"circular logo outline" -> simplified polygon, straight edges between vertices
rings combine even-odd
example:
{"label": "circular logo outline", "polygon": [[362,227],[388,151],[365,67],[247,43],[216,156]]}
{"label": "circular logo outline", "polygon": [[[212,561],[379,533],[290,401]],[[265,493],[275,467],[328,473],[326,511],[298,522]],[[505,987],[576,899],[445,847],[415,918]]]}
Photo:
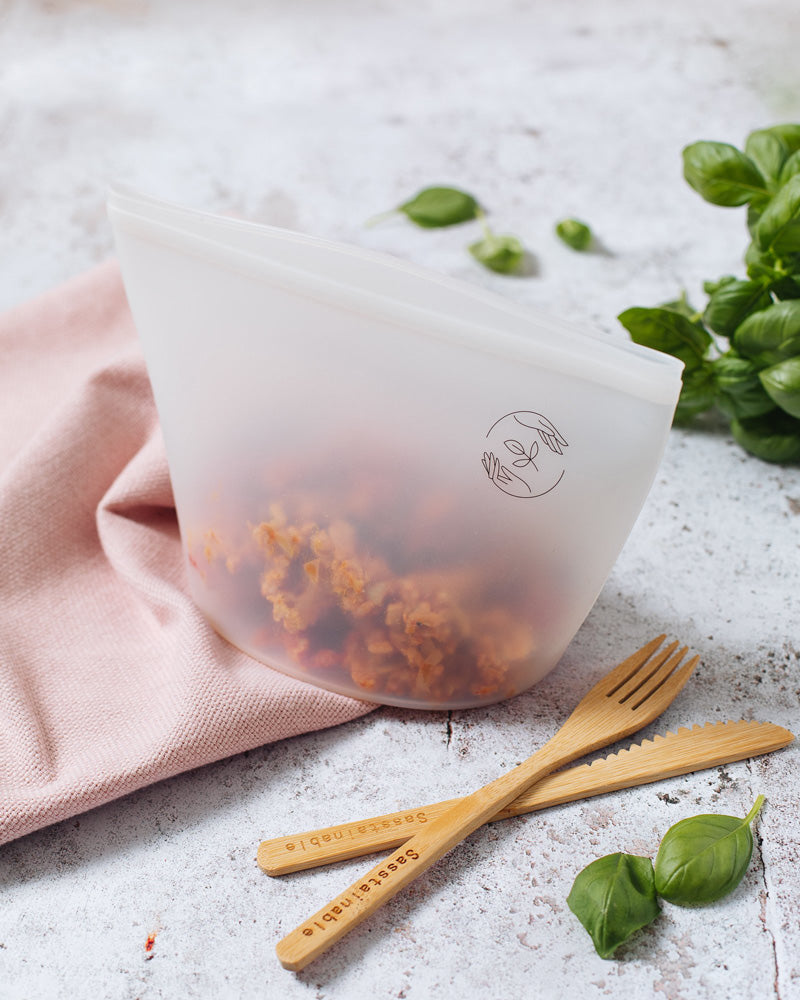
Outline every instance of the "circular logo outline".
{"label": "circular logo outline", "polygon": [[[493,422],[486,434],[486,440],[491,437],[496,428],[505,421],[509,423],[508,438],[504,436],[501,443],[513,458],[508,458],[508,465],[492,451],[483,451],[482,465],[490,481],[506,495],[522,499],[538,498],[552,492],[560,483],[566,471],[562,463],[558,463],[558,475],[553,482],[554,472],[542,475],[540,453],[546,462],[549,453],[563,457],[565,448],[569,446],[567,441],[551,420],[538,411],[526,410],[509,411]],[[538,478],[549,484],[545,489],[539,489],[528,480]],[[511,433],[522,427],[528,434]]]}

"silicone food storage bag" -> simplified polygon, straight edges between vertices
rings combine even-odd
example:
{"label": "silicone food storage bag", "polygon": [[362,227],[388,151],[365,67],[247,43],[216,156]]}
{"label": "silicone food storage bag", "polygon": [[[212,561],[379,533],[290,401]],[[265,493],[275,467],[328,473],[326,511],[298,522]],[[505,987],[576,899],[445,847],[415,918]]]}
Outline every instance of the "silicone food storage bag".
{"label": "silicone food storage bag", "polygon": [[243,651],[297,678],[369,701],[421,708],[462,708],[499,701],[531,686],[553,668],[593,605],[647,495],[664,448],[680,386],[681,363],[660,353],[587,335],[480,290],[385,256],[247,222],[194,212],[115,188],[108,203],[129,304],[141,339],[163,430],[193,599],[219,632]]}

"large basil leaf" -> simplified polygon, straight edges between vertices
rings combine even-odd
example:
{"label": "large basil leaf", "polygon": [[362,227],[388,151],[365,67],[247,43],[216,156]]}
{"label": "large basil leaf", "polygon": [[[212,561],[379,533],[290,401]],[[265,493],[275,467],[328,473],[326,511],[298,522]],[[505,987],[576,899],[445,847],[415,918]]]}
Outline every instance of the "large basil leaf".
{"label": "large basil leaf", "polygon": [[800,175],[795,175],[775,194],[764,210],[756,226],[755,239],[762,250],[771,250],[779,256],[786,253],[800,252]]}
{"label": "large basil leaf", "polygon": [[748,452],[765,461],[778,464],[789,464],[800,463],[800,421],[777,409],[763,416],[732,421],[731,430],[737,443]]}
{"label": "large basil leaf", "polygon": [[775,184],[780,176],[782,166],[789,155],[789,149],[780,136],[768,129],[762,129],[750,133],[746,141],[744,152],[752,160],[763,177]]}
{"label": "large basil leaf", "polygon": [[687,316],[673,308],[661,307],[633,307],[626,310],[617,317],[629,333],[634,342],[672,355],[681,359],[688,368],[699,365],[712,341],[709,333],[699,324],[694,322]]}
{"label": "large basil leaf", "polygon": [[779,137],[791,153],[800,150],[800,124],[794,123],[787,123],[770,126],[763,131],[771,133]]}
{"label": "large basil leaf", "polygon": [[750,824],[765,800],[760,795],[753,808],[744,819],[730,816],[710,814],[691,817],[678,822],[667,831],[660,845],[655,865],[655,884],[657,893],[668,901],[681,906],[700,905],[713,902],[725,896],[738,886],[746,871],[752,854],[753,840]]}
{"label": "large basil leaf", "polygon": [[719,408],[731,418],[744,418],[762,415],[775,408],[775,404],[761,384],[757,371],[751,362],[730,353],[716,360],[713,365],[713,373],[716,392],[716,402]]}
{"label": "large basil leaf", "polygon": [[700,141],[687,146],[683,151],[684,176],[687,182],[706,200],[714,204],[725,206],[738,206],[749,202],[754,198],[768,194],[766,182],[754,162],[737,148],[727,143]]}
{"label": "large basil leaf", "polygon": [[746,317],[756,311],[766,309],[772,301],[763,284],[758,281],[736,281],[721,284],[712,292],[704,314],[704,320],[711,329],[728,338],[732,337],[735,330]]}
{"label": "large basil leaf", "polygon": [[597,953],[603,958],[611,958],[618,947],[629,939],[631,935],[654,920],[661,910],[656,897],[652,861],[648,858],[618,853],[599,858],[590,864],[579,873],[567,898],[568,905],[592,938]]}
{"label": "large basil leaf", "polygon": [[687,423],[695,416],[711,408],[716,403],[716,389],[714,377],[714,367],[712,363],[704,361],[693,367],[686,366],[682,373],[682,384],[680,396],[675,410],[674,421],[679,424]]}
{"label": "large basil leaf", "polygon": [[762,386],[773,401],[783,410],[791,416],[800,419],[800,355],[786,359],[761,371],[759,375]]}
{"label": "large basil leaf", "polygon": [[798,149],[787,158],[782,167],[779,177],[779,182],[782,186],[794,176],[800,172],[800,149]]}
{"label": "large basil leaf", "polygon": [[800,354],[800,299],[788,299],[776,303],[747,317],[736,330],[732,339],[733,346],[739,354],[751,360],[757,369],[768,367],[786,359]]}

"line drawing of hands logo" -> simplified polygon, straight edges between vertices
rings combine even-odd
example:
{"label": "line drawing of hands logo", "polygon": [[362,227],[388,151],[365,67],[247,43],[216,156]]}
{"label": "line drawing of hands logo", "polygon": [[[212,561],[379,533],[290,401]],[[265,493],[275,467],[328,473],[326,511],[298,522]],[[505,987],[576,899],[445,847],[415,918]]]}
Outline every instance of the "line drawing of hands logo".
{"label": "line drawing of hands logo", "polygon": [[499,489],[508,495],[521,498],[535,498],[550,492],[559,484],[565,473],[564,451],[568,446],[567,440],[548,417],[535,411],[514,411],[503,416],[493,423],[486,435],[491,449],[483,451],[482,465],[489,480]]}

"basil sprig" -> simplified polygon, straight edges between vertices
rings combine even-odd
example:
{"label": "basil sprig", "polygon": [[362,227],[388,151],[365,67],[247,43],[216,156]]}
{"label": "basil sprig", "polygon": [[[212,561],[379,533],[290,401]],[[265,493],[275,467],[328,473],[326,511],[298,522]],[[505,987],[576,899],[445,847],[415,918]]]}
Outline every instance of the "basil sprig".
{"label": "basil sprig", "polygon": [[[787,464],[800,462],[800,124],[781,124],[751,132],[742,151],[727,143],[699,141],[683,149],[684,176],[689,185],[712,204],[730,207],[746,205],[750,242],[744,253],[745,277],[726,276],[704,285],[708,300],[704,310],[675,309],[675,304],[624,310],[618,317],[634,341],[676,356],[684,362],[683,385],[675,416],[680,423],[716,406],[730,419],[733,437],[745,449],[765,461]],[[664,313],[679,312],[681,319]]]}
{"label": "basil sprig", "polygon": [[725,815],[707,814],[683,819],[669,828],[660,845],[655,864],[655,889],[663,899],[681,906],[697,906],[717,901],[732,892],[740,883],[749,865],[753,849],[751,824],[763,805],[764,796],[760,795],[747,815],[743,819]]}
{"label": "basil sprig", "polygon": [[681,906],[698,906],[717,901],[732,892],[740,883],[749,865],[753,849],[752,824],[764,802],[764,796],[760,794],[744,819],[725,815],[707,814],[685,818],[669,828],[660,845],[654,866],[649,858],[617,853],[598,858],[587,866],[577,875],[567,899],[568,906],[591,936],[598,956],[607,959],[637,931],[655,920],[661,911],[659,898]]}

